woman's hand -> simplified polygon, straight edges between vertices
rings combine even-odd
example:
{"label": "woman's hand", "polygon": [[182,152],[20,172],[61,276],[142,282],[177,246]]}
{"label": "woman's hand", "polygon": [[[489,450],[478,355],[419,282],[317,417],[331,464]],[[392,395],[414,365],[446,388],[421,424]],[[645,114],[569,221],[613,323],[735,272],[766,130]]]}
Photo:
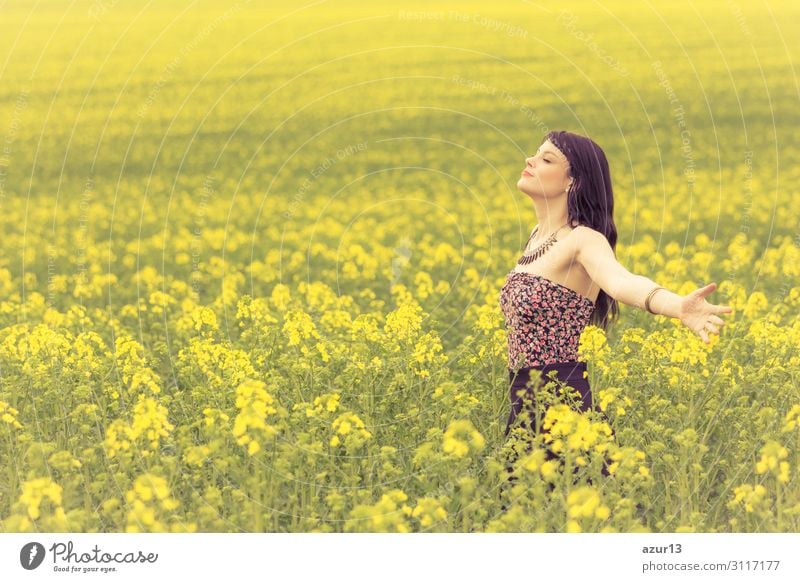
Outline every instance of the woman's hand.
{"label": "woman's hand", "polygon": [[679,318],[682,323],[701,337],[706,344],[710,343],[708,332],[719,333],[719,326],[726,324],[716,313],[732,313],[731,306],[714,305],[707,302],[704,298],[716,289],[716,283],[711,283],[703,287],[699,288],[682,298]]}

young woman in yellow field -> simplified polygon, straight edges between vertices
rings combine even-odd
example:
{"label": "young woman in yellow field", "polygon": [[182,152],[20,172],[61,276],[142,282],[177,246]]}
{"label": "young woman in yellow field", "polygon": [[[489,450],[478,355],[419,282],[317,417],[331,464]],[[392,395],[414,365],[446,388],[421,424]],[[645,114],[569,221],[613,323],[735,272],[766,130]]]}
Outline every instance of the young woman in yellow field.
{"label": "young woman in yellow field", "polygon": [[[673,293],[644,276],[631,273],[616,260],[614,252],[618,236],[613,218],[613,195],[608,162],[602,149],[590,139],[564,130],[549,132],[535,155],[529,157],[516,187],[532,200],[538,222],[515,268],[509,273],[500,294],[500,302],[507,328],[511,411],[507,422],[506,437],[517,420],[528,430],[535,406],[522,413],[523,401],[534,402],[532,387],[527,385],[534,370],[543,378],[550,370],[556,370],[555,378],[578,391],[581,397],[581,410],[589,410],[592,401],[591,390],[585,375],[586,363],[577,360],[579,338],[586,325],[592,323],[604,329],[618,310],[617,301],[651,312],[676,318],[708,343],[710,333],[717,333],[724,323],[718,314],[731,313],[731,307],[711,304],[704,299],[717,288],[713,282],[682,296]],[[548,449],[548,459],[556,457]],[[605,465],[602,474],[608,475]]]}

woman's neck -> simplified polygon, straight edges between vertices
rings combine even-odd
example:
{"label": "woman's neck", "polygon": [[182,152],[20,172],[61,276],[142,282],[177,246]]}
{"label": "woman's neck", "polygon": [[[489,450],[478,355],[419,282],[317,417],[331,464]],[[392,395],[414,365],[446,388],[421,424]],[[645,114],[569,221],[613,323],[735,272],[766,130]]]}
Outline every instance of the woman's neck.
{"label": "woman's neck", "polygon": [[546,216],[537,222],[537,230],[535,238],[536,239],[531,241],[535,244],[546,239],[556,232],[565,227],[568,223],[568,217],[565,213],[563,216],[555,218],[552,216]]}

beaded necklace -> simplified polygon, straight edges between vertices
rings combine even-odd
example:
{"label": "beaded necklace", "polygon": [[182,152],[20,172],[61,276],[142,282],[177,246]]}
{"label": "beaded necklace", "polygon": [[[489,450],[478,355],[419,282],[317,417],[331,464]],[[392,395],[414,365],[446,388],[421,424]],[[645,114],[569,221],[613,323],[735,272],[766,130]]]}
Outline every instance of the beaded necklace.
{"label": "beaded necklace", "polygon": [[524,254],[524,250],[530,242],[535,234],[538,230],[538,224],[523,248],[523,254],[518,261],[518,265],[526,265],[534,261],[547,251],[556,241],[556,234],[565,226],[570,223],[566,223],[551,234],[545,242],[529,254]]}

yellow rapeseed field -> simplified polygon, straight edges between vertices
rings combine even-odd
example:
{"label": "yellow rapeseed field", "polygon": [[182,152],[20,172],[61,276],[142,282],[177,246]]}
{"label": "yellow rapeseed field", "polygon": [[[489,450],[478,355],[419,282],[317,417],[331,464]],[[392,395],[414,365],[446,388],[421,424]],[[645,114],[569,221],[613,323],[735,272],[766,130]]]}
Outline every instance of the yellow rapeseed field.
{"label": "yellow rapeseed field", "polygon": [[[787,532],[800,530],[800,261],[796,63],[800,61],[797,3],[659,3],[634,10],[621,0],[564,7],[517,2],[404,3],[343,1],[271,8],[249,2],[94,2],[5,2],[0,9],[0,195],[3,250],[0,261],[0,532],[364,532]],[[606,417],[556,400],[545,413],[551,433],[526,453],[520,429],[503,439],[508,408],[506,331],[497,298],[534,223],[533,207],[515,186],[519,171],[547,131],[562,129],[589,136],[603,147],[611,164],[620,263],[681,295],[713,280],[719,288],[708,300],[734,309],[708,345],[677,321],[622,305],[620,319],[607,329],[587,326],[580,343],[595,398]],[[520,479],[505,487],[508,462]]]}

